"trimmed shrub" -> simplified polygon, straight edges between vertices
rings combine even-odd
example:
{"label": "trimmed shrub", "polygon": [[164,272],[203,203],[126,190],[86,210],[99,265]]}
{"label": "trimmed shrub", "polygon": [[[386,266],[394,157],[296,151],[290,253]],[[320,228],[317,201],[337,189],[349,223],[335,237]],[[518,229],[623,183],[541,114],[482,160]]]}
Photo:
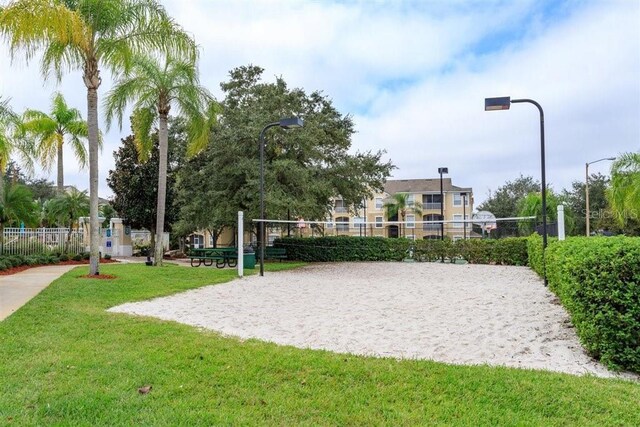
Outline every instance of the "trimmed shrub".
{"label": "trimmed shrub", "polygon": [[77,254],[72,257],[72,259],[75,261],[82,261],[83,258],[81,254]]}
{"label": "trimmed shrub", "polygon": [[[519,237],[509,237],[495,240],[491,252],[492,261],[497,264],[506,265],[524,266],[528,265],[528,254],[527,239]],[[489,242],[490,240],[483,240]]]}
{"label": "trimmed shrub", "polygon": [[400,261],[409,256],[409,252],[413,250],[413,258],[418,261],[434,262],[444,258],[452,262],[461,257],[471,263],[480,263],[487,264],[493,262],[506,265],[527,265],[527,238],[510,238],[499,240],[470,240],[453,242],[449,239],[442,240],[436,239],[418,240],[414,241],[402,238],[393,239],[380,237],[331,236],[314,238],[288,238],[276,239],[274,246],[286,249],[288,259],[312,262],[367,261]]}
{"label": "trimmed shrub", "polygon": [[11,267],[8,267],[4,260],[0,260],[0,271],[2,271],[6,270]]}
{"label": "trimmed shrub", "polygon": [[543,253],[542,247],[543,243],[542,235],[535,233],[528,237],[527,242],[528,264],[541,278],[544,274]]}
{"label": "trimmed shrub", "polygon": [[68,261],[69,259],[69,255],[64,253],[62,254],[60,254],[58,258],[60,262]]}
{"label": "trimmed shrub", "polygon": [[103,258],[106,260],[109,260],[113,257],[109,254],[105,254]]}
{"label": "trimmed shrub", "polygon": [[574,325],[582,343],[589,353],[614,369],[627,369],[640,373],[640,239],[625,237],[574,237],[562,242],[555,241],[547,247],[547,275],[550,287],[556,294],[570,313]]}
{"label": "trimmed shrub", "polygon": [[284,238],[275,240],[274,246],[287,249],[287,259],[313,262],[362,261],[400,261],[407,256],[411,241],[403,238],[393,239],[378,237],[368,237],[333,236],[329,237],[307,238]]}
{"label": "trimmed shrub", "polygon": [[492,251],[497,240],[489,239],[470,239],[468,240],[463,240],[456,242],[460,256],[468,262],[474,264],[490,264],[493,260]]}

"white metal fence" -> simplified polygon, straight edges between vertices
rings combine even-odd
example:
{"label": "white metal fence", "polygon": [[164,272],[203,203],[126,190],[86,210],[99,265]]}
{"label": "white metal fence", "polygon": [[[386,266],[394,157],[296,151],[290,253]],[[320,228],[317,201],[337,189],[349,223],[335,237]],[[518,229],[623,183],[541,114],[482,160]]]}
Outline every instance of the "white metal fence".
{"label": "white metal fence", "polygon": [[0,247],[0,253],[5,254],[16,254],[25,255],[56,252],[71,254],[75,254],[84,252],[83,235],[82,227],[78,230],[73,229],[70,234],[68,228],[39,228],[35,229],[27,228],[4,228],[3,244]]}

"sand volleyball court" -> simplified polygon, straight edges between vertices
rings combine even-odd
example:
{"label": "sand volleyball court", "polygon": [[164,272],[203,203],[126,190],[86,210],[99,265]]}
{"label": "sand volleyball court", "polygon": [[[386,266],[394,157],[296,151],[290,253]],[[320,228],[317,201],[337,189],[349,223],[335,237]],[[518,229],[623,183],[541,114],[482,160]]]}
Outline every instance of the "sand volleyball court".
{"label": "sand volleyball court", "polygon": [[579,343],[566,311],[533,271],[524,267],[477,265],[456,265],[433,263],[350,263],[318,264],[299,269],[249,277],[153,300],[121,305],[108,311],[155,317],[218,331],[222,334],[246,339],[253,338],[284,345],[379,357],[426,359],[455,364],[484,364],[549,370],[577,374],[590,374],[605,377],[617,376],[587,355]]}

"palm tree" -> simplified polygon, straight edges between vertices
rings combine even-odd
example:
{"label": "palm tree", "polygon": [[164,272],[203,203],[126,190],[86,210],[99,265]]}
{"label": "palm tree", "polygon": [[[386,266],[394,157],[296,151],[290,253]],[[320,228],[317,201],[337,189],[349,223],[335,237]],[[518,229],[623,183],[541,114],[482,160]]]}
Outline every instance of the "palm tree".
{"label": "palm tree", "polygon": [[19,117],[11,108],[9,104],[10,99],[3,100],[0,96],[0,194],[3,194],[4,182],[4,176],[7,166],[11,159],[12,154],[16,152],[21,157],[22,163],[28,170],[33,171],[32,150],[31,140],[25,138],[22,132],[22,124]]}
{"label": "palm tree", "polygon": [[37,140],[35,149],[45,169],[50,170],[55,160],[57,159],[57,189],[59,194],[64,193],[63,145],[67,136],[81,168],[87,167],[87,151],[83,141],[88,135],[87,122],[82,119],[80,111],[67,105],[62,93],[56,93],[53,98],[52,106],[50,115],[36,110],[27,110],[23,115],[23,127],[25,132],[34,136]]}
{"label": "palm tree", "polygon": [[9,224],[19,224],[20,222],[29,223],[33,223],[37,221],[36,204],[34,203],[32,193],[26,186],[9,182],[3,189],[0,195],[0,253],[2,253],[4,248],[4,228]]}
{"label": "palm tree", "polygon": [[611,167],[611,186],[607,194],[608,199],[612,210],[616,217],[619,225],[625,225],[630,218],[638,218],[640,214],[640,152],[636,153],[630,152],[619,155]]}
{"label": "palm tree", "polygon": [[400,235],[404,235],[401,224],[405,222],[405,219],[408,212],[412,212],[417,216],[422,216],[422,209],[420,205],[415,202],[409,193],[395,193],[384,205],[387,218],[398,217],[401,223],[400,226],[401,231]]}
{"label": "palm tree", "polygon": [[134,141],[141,159],[147,159],[152,147],[150,132],[156,121],[158,125],[159,157],[156,233],[154,256],[154,265],[161,265],[164,251],[163,243],[168,153],[168,115],[173,106],[187,121],[187,131],[189,142],[188,153],[193,154],[204,148],[208,142],[210,126],[215,118],[213,99],[208,90],[200,85],[195,61],[167,57],[164,64],[160,64],[156,59],[144,56],[134,59],[131,72],[120,76],[116,83],[105,99],[106,120],[109,127],[115,115],[121,128],[123,114],[127,105],[132,103],[134,107],[132,122]]}
{"label": "palm tree", "polygon": [[98,89],[101,85],[100,68],[104,65],[114,74],[130,67],[132,57],[143,52],[156,51],[195,57],[197,53],[195,43],[167,14],[157,0],[114,0],[106,1],[84,0],[13,0],[0,10],[0,34],[7,39],[12,57],[18,51],[24,51],[28,61],[37,53],[43,51],[41,67],[46,78],[52,70],[59,81],[65,70],[82,70],[82,78],[87,91],[87,109],[89,156],[90,234],[90,274],[98,274],[99,264],[98,181],[98,158],[99,138],[98,115]]}
{"label": "palm tree", "polygon": [[[573,212],[569,209],[568,204],[564,202],[562,198],[551,190],[547,190],[546,199],[546,215],[549,220],[553,221],[557,221],[557,208],[559,204],[565,204],[564,214],[565,216],[565,228],[566,234],[572,234],[575,223]],[[540,192],[530,193],[518,202],[518,216],[525,217],[535,217],[535,224],[542,222],[542,198]],[[534,222],[523,220],[518,223],[519,231],[525,235],[531,234],[534,230]]]}
{"label": "palm tree", "polygon": [[80,217],[85,216],[89,213],[89,200],[85,191],[80,191],[72,187],[70,191],[62,193],[49,201],[47,205],[49,213],[60,221],[63,226],[69,229],[67,238],[67,242],[70,241],[73,228],[73,224],[77,222]]}

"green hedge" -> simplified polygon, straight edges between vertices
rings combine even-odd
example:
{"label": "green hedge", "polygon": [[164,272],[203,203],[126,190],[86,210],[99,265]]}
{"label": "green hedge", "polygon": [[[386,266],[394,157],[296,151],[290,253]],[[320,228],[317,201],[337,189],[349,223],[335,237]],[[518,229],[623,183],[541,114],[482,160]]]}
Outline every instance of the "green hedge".
{"label": "green hedge", "polygon": [[528,265],[540,276],[543,277],[544,275],[543,252],[543,247],[542,249],[543,241],[542,236],[534,232],[527,240]]}
{"label": "green hedge", "polygon": [[376,237],[331,236],[314,238],[288,238],[276,239],[274,246],[287,249],[287,259],[311,262],[368,261],[400,261],[409,256],[409,252],[413,251],[413,258],[418,261],[436,261],[443,258],[453,262],[457,259],[464,259],[471,263],[487,264],[492,263],[506,265],[527,265],[527,238],[507,238],[498,240],[480,239],[453,241],[447,239],[443,240],[419,240],[415,241],[401,238],[395,239]]}
{"label": "green hedge", "polygon": [[640,373],[640,239],[627,237],[574,237],[562,242],[555,241],[550,243],[546,252],[547,276],[550,288],[554,291],[570,313],[574,325],[582,343],[589,353],[614,369],[627,369]]}
{"label": "green hedge", "polygon": [[[11,268],[25,265],[30,266],[56,264],[62,261],[68,261],[70,258],[74,260],[81,260],[85,258],[85,254],[67,255],[69,254],[45,254],[23,255],[6,255],[0,256],[0,271],[4,271]],[[88,259],[88,254],[86,254],[86,259]]]}

